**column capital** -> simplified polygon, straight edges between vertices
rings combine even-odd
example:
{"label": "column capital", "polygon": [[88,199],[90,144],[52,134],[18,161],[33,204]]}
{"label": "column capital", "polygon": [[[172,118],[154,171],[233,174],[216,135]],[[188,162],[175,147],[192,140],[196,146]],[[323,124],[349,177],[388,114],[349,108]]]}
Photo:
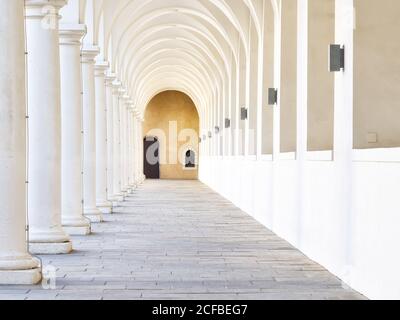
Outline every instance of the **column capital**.
{"label": "column capital", "polygon": [[121,97],[124,101],[127,105],[129,100],[130,100],[130,96],[126,94],[126,90],[124,89],[125,90],[125,94]]}
{"label": "column capital", "polygon": [[143,122],[144,120],[144,118],[142,114],[139,110],[136,109],[135,114],[136,119],[140,122]]}
{"label": "column capital", "polygon": [[81,52],[82,59],[82,63],[93,64],[95,64],[95,59],[97,55],[98,55],[100,51],[99,47],[95,46],[91,46],[93,47],[84,47]]}
{"label": "column capital", "polygon": [[106,73],[105,78],[107,88],[108,87],[113,87],[113,83],[116,79],[116,75],[112,73]]}
{"label": "column capital", "polygon": [[[50,20],[54,16],[58,19],[60,19],[59,10],[67,4],[69,0],[25,0],[25,6],[26,10],[25,17],[31,19],[42,19],[46,17]],[[47,21],[46,23],[49,23],[49,27],[51,25],[51,21]]]}
{"label": "column capital", "polygon": [[87,34],[87,29],[86,25],[82,24],[60,24],[59,31],[60,41],[60,45],[73,45],[80,46],[82,42],[83,37]]}
{"label": "column capital", "polygon": [[105,61],[100,61],[102,62],[97,62],[95,65],[95,77],[105,77],[106,70],[109,68],[109,63]]}
{"label": "column capital", "polygon": [[112,84],[113,92],[113,94],[117,96],[119,95],[119,91],[122,87],[122,83],[116,79]]}
{"label": "column capital", "polygon": [[126,89],[122,86],[122,82],[121,85],[119,89],[118,90],[119,97],[122,99],[124,99],[124,95],[126,94]]}

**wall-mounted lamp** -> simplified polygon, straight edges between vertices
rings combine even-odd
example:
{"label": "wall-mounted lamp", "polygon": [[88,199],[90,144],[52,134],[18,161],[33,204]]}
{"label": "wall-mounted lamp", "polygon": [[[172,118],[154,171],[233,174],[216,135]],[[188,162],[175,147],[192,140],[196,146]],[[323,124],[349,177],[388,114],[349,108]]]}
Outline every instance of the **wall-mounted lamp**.
{"label": "wall-mounted lamp", "polygon": [[225,128],[227,129],[231,127],[231,120],[228,118],[226,118],[225,121]]}
{"label": "wall-mounted lamp", "polygon": [[208,133],[208,136],[211,140],[212,136],[212,132],[210,130]]}
{"label": "wall-mounted lamp", "polygon": [[248,109],[244,107],[242,108],[241,109],[241,120],[247,120],[248,118]]}
{"label": "wall-mounted lamp", "polygon": [[215,126],[215,134],[219,135],[218,134],[220,133],[220,127],[219,126]]}
{"label": "wall-mounted lamp", "polygon": [[337,72],[344,71],[345,67],[345,50],[344,46],[339,45],[335,44],[331,44],[329,48],[329,71],[332,72]]}
{"label": "wall-mounted lamp", "polygon": [[278,89],[274,88],[269,88],[268,91],[268,104],[271,105],[276,105],[278,102]]}
{"label": "wall-mounted lamp", "polygon": [[207,136],[205,135],[203,135],[203,140],[204,142],[207,138]]}

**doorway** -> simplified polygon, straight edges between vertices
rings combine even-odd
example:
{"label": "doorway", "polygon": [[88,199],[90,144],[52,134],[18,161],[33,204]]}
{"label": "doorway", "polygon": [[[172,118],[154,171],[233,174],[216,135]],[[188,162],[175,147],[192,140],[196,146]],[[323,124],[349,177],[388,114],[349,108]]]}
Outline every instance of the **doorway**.
{"label": "doorway", "polygon": [[196,167],[196,153],[192,150],[188,150],[185,155],[185,168],[188,169],[195,169]]}
{"label": "doorway", "polygon": [[159,151],[160,145],[157,137],[144,137],[144,174],[147,179],[160,179],[160,155]]}

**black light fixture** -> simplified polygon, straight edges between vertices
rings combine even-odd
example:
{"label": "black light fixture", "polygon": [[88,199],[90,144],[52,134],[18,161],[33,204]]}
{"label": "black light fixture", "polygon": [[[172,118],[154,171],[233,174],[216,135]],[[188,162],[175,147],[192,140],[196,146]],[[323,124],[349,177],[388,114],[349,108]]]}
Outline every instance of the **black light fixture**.
{"label": "black light fixture", "polygon": [[220,127],[219,126],[215,126],[215,134],[219,135],[218,134],[220,133]]}
{"label": "black light fixture", "polygon": [[241,110],[241,120],[247,120],[248,118],[248,109],[244,107],[242,107]]}
{"label": "black light fixture", "polygon": [[226,118],[225,121],[225,128],[227,129],[231,127],[231,120],[228,118]]}
{"label": "black light fixture", "polygon": [[278,89],[274,88],[269,88],[268,91],[268,104],[271,105],[276,105],[278,102]]}
{"label": "black light fixture", "polygon": [[331,44],[329,48],[329,71],[332,72],[337,72],[344,71],[345,67],[345,50],[344,46],[339,45],[335,44]]}

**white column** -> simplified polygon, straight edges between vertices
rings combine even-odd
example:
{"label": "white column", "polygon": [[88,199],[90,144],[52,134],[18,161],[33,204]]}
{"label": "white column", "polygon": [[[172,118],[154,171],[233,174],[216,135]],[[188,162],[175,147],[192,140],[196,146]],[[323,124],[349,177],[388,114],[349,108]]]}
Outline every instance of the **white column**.
{"label": "white column", "polygon": [[116,200],[114,197],[113,175],[114,159],[113,151],[114,147],[114,135],[113,112],[113,82],[117,78],[112,74],[107,74],[105,78],[106,92],[106,103],[107,125],[107,200],[112,202]]}
{"label": "white column", "polygon": [[132,110],[132,146],[133,150],[132,157],[132,167],[133,181],[135,188],[137,188],[137,184],[136,165],[137,145],[136,136],[136,118],[135,113],[136,115],[136,110],[134,107]]}
{"label": "white column", "polygon": [[134,111],[133,104],[134,104],[132,100],[130,100],[129,103],[130,109],[129,107],[128,114],[128,144],[129,148],[128,161],[129,170],[128,175],[128,182],[132,192],[135,190],[136,186],[135,182],[134,169],[134,115]]}
{"label": "white column", "polygon": [[132,193],[134,188],[133,187],[131,169],[131,163],[132,165],[131,158],[131,154],[132,150],[131,145],[131,112],[132,100],[128,100],[127,103],[127,112],[126,125],[127,129],[126,130],[127,134],[126,141],[126,169],[128,192]]}
{"label": "white column", "polygon": [[96,191],[97,207],[103,214],[110,214],[112,211],[112,203],[108,201],[107,196],[107,118],[106,106],[105,77],[105,72],[108,67],[108,63],[98,63],[95,67],[95,85],[96,107]]}
{"label": "white column", "polygon": [[113,87],[113,149],[113,190],[114,194],[113,197],[113,201],[117,202],[125,200],[121,190],[121,172],[120,139],[120,96],[121,82],[114,82]]}
{"label": "white column", "polygon": [[26,224],[26,146],[26,115],[25,92],[23,84],[25,83],[25,65],[24,0],[0,0],[0,11],[3,15],[0,21],[0,41],[3,45],[4,50],[0,57],[0,157],[0,285],[13,284],[37,284],[41,279],[41,274],[37,263],[28,253],[27,247]]}
{"label": "white column", "polygon": [[[298,0],[297,11],[297,85],[297,113],[296,117],[297,121],[297,149],[296,153],[297,157],[297,173],[296,180],[297,196],[296,200],[298,209],[297,212],[296,223],[299,227],[299,230],[302,230],[302,219],[307,209],[307,204],[305,200],[308,196],[306,191],[308,188],[307,184],[308,170],[307,162],[308,140],[308,60],[309,52],[308,54],[309,41],[308,37],[309,29],[308,23],[309,19],[309,13],[308,0]],[[301,247],[303,239],[301,232],[298,232],[296,241]],[[270,224],[273,224],[273,219]],[[279,214],[277,212],[273,214]]]}
{"label": "white column", "polygon": [[137,163],[138,148],[137,133],[137,129],[136,112],[136,108],[135,108],[132,113],[133,133],[133,179],[135,186],[136,189],[138,187]]}
{"label": "white column", "polygon": [[71,252],[72,245],[69,237],[62,228],[61,207],[61,108],[60,85],[60,53],[59,48],[58,11],[66,2],[53,0],[48,1],[26,0],[26,19],[28,62],[28,97],[29,119],[29,170],[28,205],[30,225],[30,251],[36,254],[58,254]]}
{"label": "white column", "polygon": [[144,159],[143,150],[144,146],[143,145],[142,122],[141,116],[139,112],[138,112],[136,116],[137,118],[137,139],[138,143],[137,162],[137,174],[138,184],[142,184],[144,180],[143,175],[143,163]]}
{"label": "white column", "polygon": [[120,100],[121,101],[120,106],[120,120],[121,126],[120,124],[121,139],[120,137],[121,142],[120,147],[121,145],[121,190],[124,195],[126,195],[129,193],[128,182],[127,159],[127,113],[128,115],[127,108],[127,104],[129,100],[129,96],[123,95]]}
{"label": "white column", "polygon": [[63,25],[60,29],[60,47],[61,79],[62,143],[62,223],[65,231],[71,235],[89,235],[91,230],[90,222],[83,216],[83,179],[82,172],[83,158],[82,145],[83,141],[82,136],[82,107],[81,84],[81,60],[80,55],[81,41],[86,32],[86,27],[83,25]]}
{"label": "white column", "polygon": [[142,183],[144,182],[146,178],[144,174],[144,146],[143,127],[144,119],[143,114],[140,115],[139,132],[140,148],[139,152],[140,162],[140,168],[139,166],[140,172],[140,178],[141,176],[140,182]]}
{"label": "white column", "polygon": [[353,195],[353,123],[354,99],[353,95],[354,83],[354,33],[355,23],[354,0],[336,0],[335,5],[336,16],[335,33],[336,44],[344,45],[345,51],[345,70],[335,73],[335,93],[334,128],[334,153],[335,175],[336,201],[339,209],[337,218],[341,220],[343,236],[340,244],[343,248],[342,252],[343,256],[338,259],[342,259],[344,267],[341,273],[343,280],[350,284],[353,282],[352,268],[354,264],[354,243],[355,239],[354,234]]}
{"label": "white column", "polygon": [[84,193],[84,213],[93,223],[103,222],[102,212],[97,208],[96,197],[96,121],[95,98],[95,85],[94,70],[95,58],[99,52],[98,48],[94,47],[90,48],[84,48],[82,51],[82,69],[83,105],[83,117],[84,139]]}
{"label": "white column", "polygon": [[144,120],[140,112],[137,115],[137,126],[138,152],[137,157],[138,155],[138,183],[141,184],[144,182],[145,178],[143,169],[144,159],[144,143],[143,138],[144,140],[143,133],[143,122]]}
{"label": "white column", "polygon": [[138,125],[139,127],[137,116],[137,110],[135,110],[133,119],[134,123],[134,177],[136,186],[140,185],[139,168],[139,144]]}

